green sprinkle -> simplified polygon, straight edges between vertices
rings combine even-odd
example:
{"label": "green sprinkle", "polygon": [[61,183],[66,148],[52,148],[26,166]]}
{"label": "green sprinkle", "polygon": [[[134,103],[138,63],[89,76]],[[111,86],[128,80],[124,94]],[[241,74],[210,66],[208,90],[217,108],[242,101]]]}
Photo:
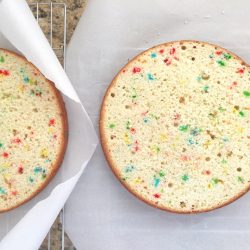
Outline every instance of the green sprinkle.
{"label": "green sprinkle", "polygon": [[7,194],[6,190],[4,188],[0,187],[0,195],[4,195]]}
{"label": "green sprinkle", "polygon": [[222,164],[226,164],[227,162],[224,158],[221,162]]}
{"label": "green sprinkle", "polygon": [[210,54],[209,57],[210,58],[214,58],[214,54]]}
{"label": "green sprinkle", "polygon": [[131,123],[132,122],[128,121],[126,123],[126,129],[130,130],[129,129],[133,126],[131,126]]}
{"label": "green sprinkle", "polygon": [[218,184],[219,183],[219,179],[217,178],[212,178],[212,180],[211,180],[214,185]]}
{"label": "green sprinkle", "polygon": [[186,182],[187,181],[189,180],[189,176],[186,174],[182,176],[181,179]]}
{"label": "green sprinkle", "polygon": [[245,117],[245,112],[241,111],[240,110],[239,114],[241,117]]}
{"label": "green sprinkle", "polygon": [[243,95],[246,97],[250,97],[250,91],[243,91]]}
{"label": "green sprinkle", "polygon": [[205,85],[203,88],[203,89],[207,94],[209,87],[210,86]]}
{"label": "green sprinkle", "polygon": [[116,125],[112,123],[110,125],[109,123],[109,128],[113,129],[113,127],[114,129]]}
{"label": "green sprinkle", "polygon": [[0,57],[0,61],[2,64],[5,60],[3,56]]}
{"label": "green sprinkle", "polygon": [[244,178],[239,176],[238,176],[237,180],[242,183],[244,183]]}
{"label": "green sprinkle", "polygon": [[3,143],[0,143],[0,148],[1,148],[5,145]]}
{"label": "green sprinkle", "polygon": [[221,66],[226,66],[226,63],[224,61],[220,60],[218,60],[217,63]]}
{"label": "green sprinkle", "polygon": [[34,177],[33,179],[30,175],[29,180],[29,182],[32,183],[34,182]]}
{"label": "green sprinkle", "polygon": [[164,177],[165,175],[166,174],[162,171],[160,171],[159,174],[160,177]]}
{"label": "green sprinkle", "polygon": [[43,173],[41,178],[44,179],[47,177],[46,173]]}
{"label": "green sprinkle", "polygon": [[219,107],[219,111],[223,112],[227,110],[226,109],[221,107]]}
{"label": "green sprinkle", "polygon": [[227,53],[228,54],[224,53],[226,54],[223,54],[225,59],[228,60],[232,58],[232,56],[231,55]]}
{"label": "green sprinkle", "polygon": [[179,130],[183,132],[187,132],[187,131],[189,127],[189,125],[181,125],[179,128]]}
{"label": "green sprinkle", "polygon": [[154,76],[150,73],[148,73],[147,76],[148,80],[155,80]]}

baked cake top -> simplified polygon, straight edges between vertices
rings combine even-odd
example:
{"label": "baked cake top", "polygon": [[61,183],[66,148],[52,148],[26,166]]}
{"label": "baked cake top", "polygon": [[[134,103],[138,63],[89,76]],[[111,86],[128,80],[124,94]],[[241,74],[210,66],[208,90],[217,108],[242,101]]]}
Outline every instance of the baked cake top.
{"label": "baked cake top", "polygon": [[207,211],[226,205],[246,192],[250,186],[250,125],[250,69],[241,59],[229,51],[218,46],[196,41],[178,41],[157,46],[150,49],[137,56],[122,69],[111,84],[105,96],[101,112],[100,129],[102,145],[107,159],[113,171],[127,189],[141,199],[154,206],[163,209],[181,213],[187,213]]}
{"label": "baked cake top", "polygon": [[63,101],[59,93],[51,82],[44,77],[35,67],[24,58],[6,50],[0,48],[0,212],[6,211],[18,206],[31,198],[43,188],[54,175],[62,160],[67,141],[67,119]]}

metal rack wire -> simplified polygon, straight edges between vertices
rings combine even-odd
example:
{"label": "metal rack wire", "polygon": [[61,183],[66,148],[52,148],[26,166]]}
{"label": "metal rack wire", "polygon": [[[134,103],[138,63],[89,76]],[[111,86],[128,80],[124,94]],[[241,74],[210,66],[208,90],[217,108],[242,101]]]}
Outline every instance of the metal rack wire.
{"label": "metal rack wire", "polygon": [[[66,24],[67,20],[67,9],[66,4],[62,3],[57,3],[47,2],[49,3],[41,2],[34,3],[29,4],[34,14],[37,21],[42,29],[46,26],[48,30],[43,30],[49,41],[52,48],[65,69],[66,62],[65,58],[66,50],[66,36],[67,28]],[[55,45],[54,41],[54,37],[55,31],[54,33],[55,24],[54,20],[55,18],[54,13],[60,13],[60,20],[57,22],[62,29],[62,37],[56,40],[59,44]],[[64,207],[61,211],[59,216],[61,224],[61,249],[63,250],[65,245],[65,241],[64,234],[65,236],[64,221]],[[51,247],[51,229],[48,234],[47,239],[48,250],[53,250]],[[47,18],[40,17],[44,16]],[[41,11],[42,13],[44,15],[41,15]]]}

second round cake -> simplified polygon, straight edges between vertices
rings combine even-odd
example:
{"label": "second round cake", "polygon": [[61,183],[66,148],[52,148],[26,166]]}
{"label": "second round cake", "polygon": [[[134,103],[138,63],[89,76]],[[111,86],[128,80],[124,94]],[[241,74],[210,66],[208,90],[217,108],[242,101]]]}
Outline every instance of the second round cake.
{"label": "second round cake", "polygon": [[250,126],[250,69],[241,59],[225,49],[218,46],[196,41],[178,41],[157,46],[146,51],[135,58],[122,69],[111,84],[105,96],[101,112],[100,129],[102,145],[107,159],[114,173],[125,186],[129,190],[138,197],[148,203],[159,208],[181,213],[187,213],[207,211],[226,205],[248,191],[250,186]]}

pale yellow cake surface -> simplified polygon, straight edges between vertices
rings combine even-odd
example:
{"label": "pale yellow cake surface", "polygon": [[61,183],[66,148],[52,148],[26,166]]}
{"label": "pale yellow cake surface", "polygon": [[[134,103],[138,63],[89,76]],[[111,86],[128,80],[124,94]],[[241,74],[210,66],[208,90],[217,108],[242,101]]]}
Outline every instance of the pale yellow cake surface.
{"label": "pale yellow cake surface", "polygon": [[25,59],[11,52],[0,49],[0,212],[11,209],[21,204],[32,197],[44,187],[55,173],[61,162],[66,145],[67,139],[65,134],[67,125],[65,109],[60,95],[51,82],[50,82],[31,64]]}
{"label": "pale yellow cake surface", "polygon": [[113,81],[106,94],[101,111],[100,128],[102,145],[107,159],[112,169],[124,185],[138,197],[154,206],[171,211],[185,213],[207,211],[225,205],[239,197],[249,189],[250,179],[250,69],[242,60],[230,52],[218,46],[200,42],[190,41],[168,43],[157,46],[142,53],[124,67]]}

